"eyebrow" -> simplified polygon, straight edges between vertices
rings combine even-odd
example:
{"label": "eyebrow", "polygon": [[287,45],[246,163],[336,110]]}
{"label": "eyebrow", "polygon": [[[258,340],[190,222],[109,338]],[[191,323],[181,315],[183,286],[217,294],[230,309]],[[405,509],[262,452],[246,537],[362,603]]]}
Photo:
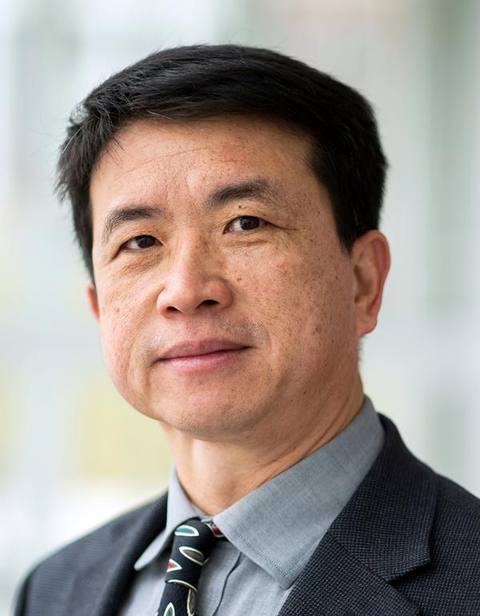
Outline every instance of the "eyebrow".
{"label": "eyebrow", "polygon": [[278,193],[266,179],[261,178],[227,185],[213,192],[206,201],[206,205],[207,209],[216,209],[224,206],[230,202],[235,200],[248,199],[266,199],[276,201],[278,198]]}
{"label": "eyebrow", "polygon": [[156,207],[142,206],[137,206],[135,207],[121,207],[116,209],[109,213],[105,221],[102,236],[102,243],[106,243],[114,231],[125,222],[148,219],[160,218],[164,217],[164,211]]}
{"label": "eyebrow", "polygon": [[[244,199],[266,199],[278,203],[278,191],[274,189],[266,179],[262,178],[255,179],[237,183],[229,184],[213,192],[207,199],[205,203],[206,210],[215,209],[223,207],[232,201]],[[125,206],[114,209],[107,215],[102,232],[102,244],[107,243],[110,237],[118,227],[125,223],[139,220],[164,218],[165,213],[161,208],[148,206]]]}

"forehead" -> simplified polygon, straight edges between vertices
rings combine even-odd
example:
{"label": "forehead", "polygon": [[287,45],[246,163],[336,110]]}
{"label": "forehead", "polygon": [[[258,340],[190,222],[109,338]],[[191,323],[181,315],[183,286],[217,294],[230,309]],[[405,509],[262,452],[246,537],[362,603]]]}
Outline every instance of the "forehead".
{"label": "forehead", "polygon": [[93,193],[98,186],[110,178],[117,185],[135,180],[152,181],[155,177],[178,182],[180,174],[191,184],[217,178],[219,174],[227,174],[231,168],[233,174],[256,172],[260,169],[282,175],[293,167],[306,173],[311,173],[309,165],[311,147],[309,137],[288,125],[257,117],[231,117],[227,116],[201,120],[190,120],[185,122],[156,120],[140,120],[123,127],[101,155],[92,175],[91,189]]}

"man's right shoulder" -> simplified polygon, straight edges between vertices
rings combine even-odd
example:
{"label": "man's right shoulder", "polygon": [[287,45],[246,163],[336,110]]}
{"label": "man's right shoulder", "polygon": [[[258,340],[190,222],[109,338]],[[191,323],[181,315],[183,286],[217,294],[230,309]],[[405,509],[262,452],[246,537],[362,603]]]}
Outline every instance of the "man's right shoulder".
{"label": "man's right shoulder", "polygon": [[32,596],[50,598],[57,596],[59,603],[66,599],[74,580],[78,580],[82,573],[93,568],[101,561],[116,553],[130,552],[132,546],[141,550],[144,543],[148,544],[165,522],[166,502],[167,498],[164,496],[125,513],[115,518],[76,540],[57,550],[39,562],[29,573],[18,593],[16,614],[24,614],[26,605]]}
{"label": "man's right shoulder", "polygon": [[85,566],[95,561],[117,544],[123,542],[124,538],[130,535],[131,529],[137,525],[138,521],[147,516],[150,510],[158,503],[157,499],[122,514],[76,540],[57,550],[42,560],[41,566],[52,564],[75,566]]}

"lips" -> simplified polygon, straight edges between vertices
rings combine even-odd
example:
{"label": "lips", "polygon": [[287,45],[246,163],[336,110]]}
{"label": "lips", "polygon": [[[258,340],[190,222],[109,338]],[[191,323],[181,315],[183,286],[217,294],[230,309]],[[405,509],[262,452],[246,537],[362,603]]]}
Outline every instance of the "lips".
{"label": "lips", "polygon": [[232,351],[238,351],[247,348],[247,345],[228,340],[205,340],[203,341],[191,342],[178,344],[171,347],[161,355],[160,360],[186,359],[190,358],[199,357],[216,353]]}

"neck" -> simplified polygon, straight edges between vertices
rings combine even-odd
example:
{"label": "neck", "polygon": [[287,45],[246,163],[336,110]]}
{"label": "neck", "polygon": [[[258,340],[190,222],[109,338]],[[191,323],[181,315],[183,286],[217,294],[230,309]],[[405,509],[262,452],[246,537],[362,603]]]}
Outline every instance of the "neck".
{"label": "neck", "polygon": [[[359,376],[355,385],[344,399],[337,400],[335,404],[318,406],[309,413],[303,408],[301,414],[291,413],[291,408],[282,413],[277,411],[274,425],[259,425],[240,438],[213,440],[199,439],[166,426],[164,428],[172,449],[180,482],[191,502],[208,515],[214,515],[224,510],[254,490],[297,463],[327,443],[348,426],[358,413],[363,403],[363,392]],[[296,418],[294,426],[291,420],[292,415]]]}

